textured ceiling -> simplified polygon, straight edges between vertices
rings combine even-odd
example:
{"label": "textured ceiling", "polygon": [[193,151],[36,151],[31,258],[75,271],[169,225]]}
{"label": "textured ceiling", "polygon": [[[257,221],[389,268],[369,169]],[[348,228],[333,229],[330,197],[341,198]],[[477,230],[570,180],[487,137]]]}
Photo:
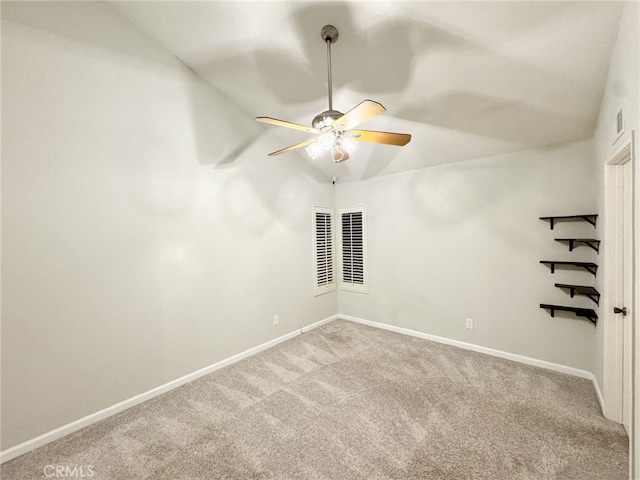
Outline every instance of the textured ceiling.
{"label": "textured ceiling", "polygon": [[[345,112],[367,97],[380,102],[387,108],[386,114],[365,124],[361,128],[411,133],[414,139],[405,147],[361,144],[353,159],[338,165],[327,159],[313,161],[323,174],[351,180],[585,138],[593,134],[623,5],[619,2],[400,2],[273,2],[108,2],[112,6],[229,98],[249,117],[270,116],[309,125],[314,116],[327,108],[326,47],[319,34],[323,24],[335,24],[341,35],[332,48],[334,95],[334,108]],[[306,133],[269,126],[259,129],[259,137],[274,137],[281,148],[308,138]],[[299,161],[310,161],[302,150],[285,154]]]}

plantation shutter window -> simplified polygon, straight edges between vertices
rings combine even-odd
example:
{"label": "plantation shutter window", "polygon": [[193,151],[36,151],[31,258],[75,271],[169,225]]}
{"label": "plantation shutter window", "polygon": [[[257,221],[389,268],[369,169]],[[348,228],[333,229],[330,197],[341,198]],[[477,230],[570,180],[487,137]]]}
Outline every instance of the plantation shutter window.
{"label": "plantation shutter window", "polygon": [[338,209],[339,219],[339,237],[338,246],[340,255],[339,262],[340,267],[339,276],[339,287],[341,289],[364,293],[367,293],[366,268],[366,229],[365,206],[351,207]]}
{"label": "plantation shutter window", "polygon": [[314,295],[319,295],[336,289],[334,260],[335,254],[333,224],[333,209],[324,207],[317,207],[313,206],[313,215],[314,263]]}

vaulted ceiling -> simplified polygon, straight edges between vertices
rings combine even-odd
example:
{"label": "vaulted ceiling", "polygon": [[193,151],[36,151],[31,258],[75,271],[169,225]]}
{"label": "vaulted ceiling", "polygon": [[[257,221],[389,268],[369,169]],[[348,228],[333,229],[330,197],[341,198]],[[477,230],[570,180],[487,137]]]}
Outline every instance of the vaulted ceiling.
{"label": "vaulted ceiling", "polygon": [[[412,133],[412,141],[405,147],[361,144],[353,159],[339,165],[326,158],[312,161],[326,176],[336,175],[343,179],[356,179],[587,138],[593,134],[623,6],[622,2],[493,2],[365,1],[335,2],[253,2],[240,1],[176,2],[108,2],[117,10],[235,103],[248,117],[269,116],[309,125],[314,116],[327,108],[326,47],[319,34],[323,24],[334,24],[339,30],[339,40],[332,46],[334,108],[345,112],[367,97],[386,106],[386,114],[363,124],[362,128]],[[258,137],[273,136],[282,148],[307,138],[309,134],[270,126],[258,128]],[[301,150],[285,154],[294,160],[312,162]]]}

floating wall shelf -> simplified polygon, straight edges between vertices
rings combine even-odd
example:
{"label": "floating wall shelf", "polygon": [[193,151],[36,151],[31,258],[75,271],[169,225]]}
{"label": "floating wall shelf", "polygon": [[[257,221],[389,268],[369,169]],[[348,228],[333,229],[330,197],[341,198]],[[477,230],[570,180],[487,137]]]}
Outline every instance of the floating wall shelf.
{"label": "floating wall shelf", "polygon": [[567,238],[557,238],[554,240],[562,243],[567,242],[569,245],[569,251],[573,251],[574,247],[575,247],[581,244],[589,247],[598,253],[599,253],[600,240],[594,239],[589,239]]}
{"label": "floating wall shelf", "polygon": [[586,214],[582,215],[560,216],[553,216],[539,217],[540,220],[550,221],[550,229],[553,230],[556,222],[561,221],[585,221],[589,223],[595,227],[598,214]]}
{"label": "floating wall shelf", "polygon": [[540,308],[547,309],[550,311],[551,317],[555,317],[555,311],[563,311],[575,313],[574,314],[579,317],[583,317],[589,319],[592,323],[597,324],[598,317],[596,313],[593,309],[589,309],[572,307],[556,305],[546,304],[540,304]]}
{"label": "floating wall shelf", "polygon": [[593,287],[589,286],[556,283],[555,287],[563,289],[568,289],[572,298],[575,295],[583,295],[587,297],[592,300],[595,304],[599,306],[600,293]]}
{"label": "floating wall shelf", "polygon": [[555,273],[555,266],[573,266],[583,268],[595,276],[598,268],[597,264],[590,262],[584,262],[562,261],[556,261],[544,260],[539,262],[542,264],[549,265],[551,270],[551,274]]}
{"label": "floating wall shelf", "polygon": [[[578,317],[586,318],[594,324],[597,324],[598,316],[595,310],[586,308],[574,307],[563,305],[547,304],[541,303],[540,308],[548,310],[551,316],[554,317],[556,312],[569,312],[574,314]],[[555,283],[555,287],[560,289],[567,290],[571,298],[577,295],[585,296],[599,306],[600,294],[595,288],[591,286],[561,283]],[[584,269],[595,277],[598,269],[598,264],[590,262],[542,260],[540,263],[549,266],[551,274],[555,273],[555,267]],[[572,222],[586,222],[590,224],[595,228],[598,214],[584,214],[582,215],[554,216],[539,217],[540,220],[549,221],[550,229],[553,230],[556,223],[561,221]],[[571,237],[567,238],[554,238],[555,241],[568,244],[569,252],[573,252],[574,248],[578,246],[587,246],[599,254],[599,250],[601,241],[593,238],[582,238]]]}

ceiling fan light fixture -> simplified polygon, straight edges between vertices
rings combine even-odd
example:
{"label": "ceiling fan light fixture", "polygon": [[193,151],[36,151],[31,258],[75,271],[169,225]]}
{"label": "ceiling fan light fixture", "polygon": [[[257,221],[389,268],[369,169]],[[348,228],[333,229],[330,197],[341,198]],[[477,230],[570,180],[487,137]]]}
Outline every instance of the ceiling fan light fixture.
{"label": "ceiling fan light fixture", "polygon": [[318,138],[317,142],[320,147],[324,150],[331,150],[336,144],[336,137],[334,131],[329,130],[322,133]]}
{"label": "ceiling fan light fixture", "polygon": [[348,138],[342,138],[340,142],[340,143],[344,150],[348,152],[349,154],[353,154],[355,151],[357,147],[357,142],[354,141]]}
{"label": "ceiling fan light fixture", "polygon": [[332,159],[335,163],[339,163],[347,160],[350,158],[349,154],[341,145],[337,145],[332,151]]}
{"label": "ceiling fan light fixture", "polygon": [[310,158],[314,160],[321,154],[323,150],[321,146],[317,143],[319,142],[314,142],[304,149]]}
{"label": "ceiling fan light fixture", "polygon": [[347,159],[345,158],[346,152],[340,149],[336,149],[336,150],[332,152],[332,159],[335,163],[339,163]]}

